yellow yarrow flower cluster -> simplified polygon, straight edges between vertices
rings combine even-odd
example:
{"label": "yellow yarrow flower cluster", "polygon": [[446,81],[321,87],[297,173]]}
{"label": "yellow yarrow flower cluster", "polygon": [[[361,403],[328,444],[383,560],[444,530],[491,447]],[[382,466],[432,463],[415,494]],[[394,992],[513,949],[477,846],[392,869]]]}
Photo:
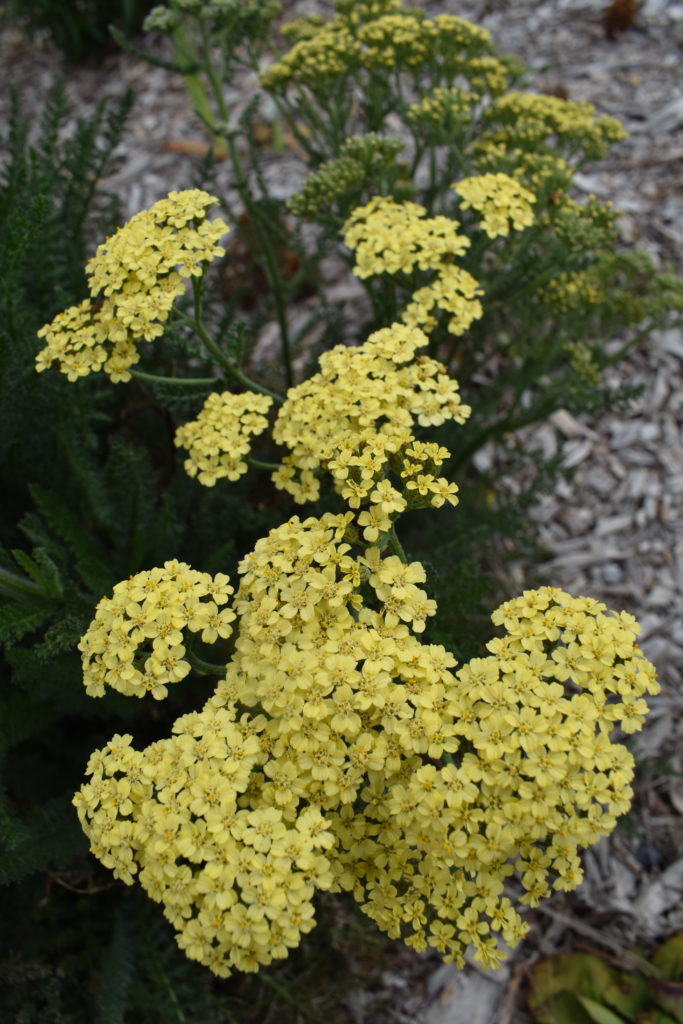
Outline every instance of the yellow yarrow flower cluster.
{"label": "yellow yarrow flower cluster", "polygon": [[658,692],[654,669],[634,644],[637,626],[630,616],[605,613],[604,606],[585,598],[575,599],[555,588],[541,588],[507,604],[493,614],[493,622],[505,626],[507,635],[486,645],[492,653],[434,681],[448,721],[450,763],[440,766],[414,758],[389,781],[386,773],[375,775],[362,795],[362,809],[342,808],[331,825],[340,842],[333,870],[382,929],[422,951],[428,944],[461,966],[470,943],[482,965],[495,968],[503,957],[495,936],[514,946],[528,929],[503,891],[513,872],[525,891],[520,902],[535,905],[551,890],[573,890],[582,880],[577,851],[610,832],[632,797],[633,758],[623,746],[608,739],[612,728],[640,729],[646,706],[642,694]]}
{"label": "yellow yarrow flower cluster", "polygon": [[509,235],[511,225],[516,230],[522,230],[532,224],[534,220],[532,205],[536,200],[534,194],[522,186],[513,178],[503,173],[479,175],[462,179],[451,187],[462,199],[460,206],[464,209],[471,208],[482,214],[481,227],[490,238]]}
{"label": "yellow yarrow flower cluster", "polygon": [[417,102],[410,105],[406,112],[406,118],[409,123],[424,129],[435,129],[447,127],[469,120],[469,113],[478,100],[477,94],[455,87],[448,88],[442,87],[436,87],[425,95]]}
{"label": "yellow yarrow flower cluster", "polygon": [[[292,49],[262,74],[261,83],[265,88],[282,90],[291,82],[306,85],[315,90],[316,86],[329,86],[329,78],[354,73],[359,69],[392,68],[424,69],[432,74],[451,74],[466,70],[467,61],[491,50],[490,36],[487,31],[455,16],[442,14],[428,21],[420,10],[402,8],[401,3],[349,4],[337,2],[335,18],[322,23],[309,19],[296,21],[290,36],[296,39]],[[493,79],[493,68],[478,68],[479,75]]]}
{"label": "yellow yarrow flower cluster", "polygon": [[326,84],[359,65],[361,49],[359,42],[344,24],[336,18],[295,43],[290,51],[261,74],[260,81],[264,88],[272,90],[282,89],[291,81],[310,86]]}
{"label": "yellow yarrow flower cluster", "polygon": [[213,486],[217,480],[226,477],[233,482],[247,471],[248,466],[243,457],[250,452],[251,438],[263,432],[269,426],[266,414],[273,403],[269,396],[248,392],[241,394],[225,392],[211,394],[206,400],[197,418],[183,425],[176,430],[174,441],[176,446],[187,448],[189,456],[184,463],[185,471],[206,486]]}
{"label": "yellow yarrow flower cluster", "polygon": [[482,139],[507,146],[518,145],[522,148],[539,147],[540,143],[553,141],[566,147],[571,156],[581,151],[586,158],[595,159],[604,156],[610,145],[625,138],[627,133],[619,121],[607,115],[596,116],[595,106],[585,101],[572,101],[544,94],[529,94],[511,92],[496,99],[485,112],[485,119],[492,127],[483,134]]}
{"label": "yellow yarrow flower cluster", "polygon": [[47,342],[35,361],[39,372],[55,364],[72,380],[102,370],[114,381],[130,380],[129,368],[139,361],[138,342],[152,340],[162,334],[175,300],[184,292],[187,278],[202,275],[208,263],[226,252],[217,242],[229,230],[222,220],[206,220],[207,207],[219,201],[198,188],[170,194],[147,210],[141,211],[98,248],[86,269],[91,297],[59,314],[37,334]]}
{"label": "yellow yarrow flower cluster", "polygon": [[[314,924],[312,899],[316,889],[330,889],[334,883],[327,852],[335,843],[324,809],[352,802],[372,771],[397,760],[397,739],[388,743],[377,728],[391,689],[403,703],[395,725],[409,736],[430,732],[432,753],[437,757],[444,746],[428,715],[409,692],[399,690],[390,678],[389,630],[401,652],[396,672],[423,675],[453,660],[439,649],[423,648],[403,623],[419,630],[436,607],[416,584],[425,579],[423,567],[381,557],[372,548],[362,560],[349,557],[343,538],[351,516],[326,516],[321,519],[291,520],[259,542],[240,567],[243,579],[234,604],[241,617],[235,652],[224,679],[202,711],[181,717],[173,727],[174,736],[136,752],[128,736],[115,738],[91,757],[87,770],[90,778],[74,799],[93,853],[129,885],[136,876],[152,898],[162,903],[185,953],[225,977],[234,969],[252,970],[286,954]],[[377,592],[378,612],[360,608],[361,574]]]}
{"label": "yellow yarrow flower cluster", "polygon": [[416,290],[402,316],[403,322],[410,326],[419,326],[426,331],[434,329],[438,322],[434,312],[436,308],[449,315],[448,328],[451,333],[457,336],[464,334],[474,321],[483,316],[483,309],[478,297],[484,293],[474,278],[465,270],[452,264],[443,264],[434,282]]}
{"label": "yellow yarrow flower cluster", "polygon": [[473,322],[484,314],[478,297],[483,293],[477,282],[467,271],[454,265],[450,260],[463,254],[471,244],[467,237],[459,233],[459,222],[446,216],[426,217],[426,208],[411,202],[399,203],[387,197],[377,196],[354,211],[343,226],[343,241],[356,255],[355,273],[362,278],[381,273],[410,273],[416,270],[434,270],[438,274],[432,283],[416,291],[402,317],[403,321],[411,327],[419,326],[430,331],[437,323],[432,311],[437,307],[450,315],[449,330],[456,335],[462,334]]}
{"label": "yellow yarrow flower cluster", "polygon": [[568,312],[573,309],[595,305],[603,301],[605,297],[605,293],[599,285],[594,272],[586,271],[565,272],[547,282],[543,288],[538,289],[537,294],[544,304],[562,313]]}
{"label": "yellow yarrow flower cluster", "polygon": [[443,648],[417,639],[436,607],[422,588],[425,570],[372,547],[355,557],[346,538],[353,513],[288,521],[261,540],[238,568],[243,579],[233,602],[240,625],[226,676],[203,709],[177,720],[171,737],[136,753],[127,737],[116,737],[89,760],[89,780],[74,799],[94,854],[129,885],[135,876],[163,908],[187,954],[223,976],[283,957],[313,925],[314,890],[349,890],[382,929],[421,950],[429,944],[460,965],[469,946],[483,966],[496,966],[503,956],[496,937],[513,946],[527,929],[504,889],[513,874],[524,891],[521,902],[534,905],[552,889],[573,889],[582,879],[577,850],[609,832],[631,799],[633,760],[626,749],[609,738],[613,729],[638,730],[645,710],[644,694],[658,692],[654,670],[635,644],[637,625],[630,615],[609,613],[602,604],[546,587],[506,603],[491,618],[507,632],[488,644],[489,656],[473,660],[455,672],[455,659]]}
{"label": "yellow yarrow flower cluster", "polygon": [[445,216],[426,217],[426,208],[413,202],[398,202],[388,197],[376,196],[366,204],[354,210],[343,227],[343,243],[355,252],[356,260],[354,271],[358,277],[364,278],[381,273],[409,273],[415,269],[426,270],[440,265],[446,256],[461,256],[470,245],[469,239],[458,232],[459,223]]}
{"label": "yellow yarrow flower cluster", "polygon": [[414,425],[438,425],[450,419],[463,423],[472,410],[461,402],[457,382],[448,376],[441,364],[427,357],[414,358],[417,350],[427,344],[427,337],[421,330],[396,324],[374,333],[364,344],[356,347],[337,346],[319,358],[320,372],[290,390],[274,424],[273,439],[291,449],[282,466],[272,477],[276,485],[292,494],[300,502],[318,494],[318,484],[313,473],[324,466],[332,475],[336,489],[353,509],[369,503],[374,507],[358,521],[372,543],[382,531],[390,530],[392,514],[406,509],[406,499],[388,482],[391,471],[409,480],[420,475],[424,481],[412,507],[455,501],[455,485],[434,475],[449,453],[437,445],[418,444],[413,437]]}
{"label": "yellow yarrow flower cluster", "polygon": [[151,898],[163,905],[164,913],[176,931],[177,943],[189,958],[202,962],[218,976],[229,976],[235,969],[249,973],[287,954],[315,924],[312,899],[316,890],[330,888],[332,878],[324,851],[333,841],[319,809],[308,805],[286,819],[281,809],[258,801],[254,792],[245,795],[253,780],[255,768],[264,761],[260,735],[265,717],[236,722],[234,709],[208,704],[202,711],[183,716],[174,724],[174,735],[137,752],[131,745],[131,735],[113,737],[106,747],[92,754],[86,770],[89,778],[74,799],[82,827],[90,840],[92,853],[121,880],[131,885],[136,877]]}
{"label": "yellow yarrow flower cluster", "polygon": [[101,697],[108,686],[126,695],[141,697],[150,692],[155,699],[162,699],[168,694],[167,686],[185,678],[190,671],[190,663],[185,659],[184,630],[200,635],[204,642],[213,643],[217,637],[227,638],[231,633],[235,616],[231,608],[223,608],[233,590],[224,574],[213,576],[192,569],[184,562],[167,561],[163,567],[141,572],[116,585],[111,596],[99,601],[94,619],[78,646],[82,654],[83,679],[88,696]]}

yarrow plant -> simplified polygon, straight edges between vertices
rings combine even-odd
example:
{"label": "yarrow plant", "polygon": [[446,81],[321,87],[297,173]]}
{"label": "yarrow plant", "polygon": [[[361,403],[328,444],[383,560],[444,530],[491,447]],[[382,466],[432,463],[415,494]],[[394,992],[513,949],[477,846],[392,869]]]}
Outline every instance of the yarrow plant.
{"label": "yarrow plant", "polygon": [[[254,970],[288,954],[314,926],[316,892],[350,892],[381,929],[421,950],[430,945],[459,965],[469,947],[484,966],[493,967],[527,930],[518,908],[581,882],[579,850],[611,831],[632,796],[633,758],[613,733],[639,730],[647,707],[644,696],[658,692],[654,669],[637,647],[635,619],[547,586],[506,603],[492,615],[504,634],[487,642],[488,654],[459,666],[447,648],[424,639],[436,610],[423,564],[405,558],[395,523],[404,512],[457,503],[457,486],[439,473],[450,452],[437,442],[419,439],[415,432],[451,421],[463,425],[470,412],[442,364],[420,353],[429,337],[418,328],[395,322],[356,346],[339,346],[320,356],[320,371],[289,391],[272,425],[272,441],[288,450],[272,479],[301,503],[316,499],[325,474],[347,511],[290,520],[271,530],[237,566],[241,581],[235,591],[227,575],[197,572],[179,560],[132,575],[99,602],[94,619],[80,643],[86,692],[100,698],[110,688],[131,696],[164,699],[169,688],[208,664],[193,651],[193,637],[217,650],[219,683],[203,708],[178,717],[169,736],[138,750],[131,734],[117,735],[91,757],[75,805],[95,856],[127,885],[137,880],[164,909],[183,951],[221,976]],[[177,441],[190,451],[188,471],[207,485],[245,471],[251,437],[266,430],[274,394],[211,394],[198,418],[178,431]],[[111,288],[125,278],[125,260]]]}
{"label": "yarrow plant", "polygon": [[[607,282],[614,265],[614,210],[592,198],[580,203],[569,195],[575,170],[623,136],[620,125],[583,104],[509,91],[517,73],[512,62],[496,57],[487,32],[448,14],[430,21],[392,0],[337,1],[334,19],[301,19],[284,30],[292,45],[260,77],[306,159],[308,175],[286,209],[264,193],[264,176],[245,170],[236,137],[249,132],[250,115],[231,121],[221,87],[227,67],[259,65],[273,11],[266,4],[174,2],[152,13],[149,28],[169,33],[201,118],[229,152],[244,209],[233,223],[258,249],[282,343],[284,394],[255,380],[242,344],[203,314],[210,263],[224,256],[225,223],[205,217],[216,198],[203,190],[175,193],[135,217],[101,247],[88,268],[91,297],[43,327],[39,371],[56,364],[71,379],[102,370],[112,379],[178,389],[185,383],[211,391],[197,414],[174,431],[187,473],[208,488],[267,470],[281,502],[326,502],[327,511],[276,523],[237,564],[237,579],[195,571],[181,560],[133,574],[102,599],[79,645],[87,694],[101,698],[107,690],[159,700],[195,670],[219,679],[205,705],[177,718],[167,736],[138,749],[132,734],[118,735],[92,755],[74,804],[94,855],[126,885],[138,881],[171,922],[181,949],[220,976],[254,970],[288,954],[314,926],[317,892],[347,892],[387,935],[462,965],[468,948],[485,967],[494,967],[527,930],[522,909],[581,882],[579,851],[610,832],[632,799],[633,758],[620,739],[641,728],[657,675],[637,645],[638,623],[630,616],[548,585],[500,605],[482,655],[459,663],[445,644],[430,642],[435,572],[404,552],[397,529],[401,516],[458,506],[466,474],[450,477],[484,443],[570,403],[569,373],[595,396],[601,369],[614,358],[604,350],[603,319],[628,329],[661,311],[663,292],[680,294],[663,279],[620,306]],[[278,269],[278,244],[302,242],[282,216],[313,220],[322,246],[334,243],[368,291],[373,316],[360,344],[323,345],[316,371],[295,380],[286,303],[290,286]],[[137,366],[164,343],[166,328],[191,330],[190,359],[211,366],[211,377],[162,377]],[[407,130],[399,139],[383,135],[395,115]],[[635,262],[620,256],[624,291]],[[195,301],[189,313],[183,299],[188,278]],[[222,71],[211,62],[224,44]]]}

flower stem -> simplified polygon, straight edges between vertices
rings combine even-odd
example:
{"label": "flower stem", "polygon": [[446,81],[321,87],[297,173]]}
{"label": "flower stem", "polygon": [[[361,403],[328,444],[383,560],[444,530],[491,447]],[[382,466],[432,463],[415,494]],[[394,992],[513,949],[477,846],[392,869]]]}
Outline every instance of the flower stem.
{"label": "flower stem", "polygon": [[130,372],[131,376],[142,381],[152,383],[167,385],[190,386],[214,386],[221,379],[215,377],[195,378],[168,377],[149,373],[131,368]]}
{"label": "flower stem", "polygon": [[267,462],[256,459],[247,454],[246,459],[248,464],[254,468],[265,470],[271,472],[277,471],[281,466],[278,464]]}
{"label": "flower stem", "polygon": [[223,675],[226,669],[226,665],[218,665],[210,663],[201,658],[190,650],[187,650],[187,657],[192,667],[198,674],[205,675]]}
{"label": "flower stem", "polygon": [[238,381],[247,389],[267,396],[280,405],[285,401],[281,396],[248,378],[236,364],[227,358],[207,332],[201,320],[201,284],[193,278],[193,286],[195,298],[195,310],[193,319],[182,314],[178,314],[181,320],[188,324],[216,361],[227,373]]}
{"label": "flower stem", "polygon": [[393,523],[391,529],[387,534],[389,544],[392,550],[401,560],[405,564],[407,564],[407,558],[404,550],[397,536]]}

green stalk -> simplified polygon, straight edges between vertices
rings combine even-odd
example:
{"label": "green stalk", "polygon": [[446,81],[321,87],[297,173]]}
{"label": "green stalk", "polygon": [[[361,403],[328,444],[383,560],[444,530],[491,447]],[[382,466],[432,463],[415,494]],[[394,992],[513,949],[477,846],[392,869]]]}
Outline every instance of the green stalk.
{"label": "green stalk", "polygon": [[[234,132],[225,132],[225,139],[236,179],[237,187],[258,240],[264,260],[267,279],[273,295],[280,332],[283,363],[287,388],[291,387],[293,383],[292,365],[286,311],[281,280],[277,270],[275,255],[267,231],[262,230],[258,210],[252,202],[248,181],[237,150]],[[203,21],[201,26],[205,72],[208,78],[221,120],[226,127],[229,120],[229,114],[224,100],[221,81],[215,70],[211,56],[210,40]],[[202,91],[205,108],[197,108],[204,121],[209,124],[211,116],[205,96]]]}
{"label": "green stalk", "polygon": [[[261,247],[261,252],[264,259],[266,275],[273,295],[280,332],[282,359],[284,366],[285,380],[288,390],[294,384],[292,365],[291,350],[282,282],[277,267],[276,259],[268,232],[261,230],[260,213],[251,203],[246,180],[242,172],[243,185],[240,191],[252,224]],[[236,162],[241,167],[233,137],[228,139],[229,150],[234,167]]]}
{"label": "green stalk", "polygon": [[635,346],[640,341],[648,335],[651,331],[655,329],[654,322],[650,322],[646,327],[637,332],[635,336],[623,345],[610,357],[600,364],[600,370],[612,365],[617,362]]}
{"label": "green stalk", "polygon": [[254,468],[260,469],[271,472],[276,471],[281,468],[280,464],[270,463],[256,459],[247,454],[246,459],[247,463]]}
{"label": "green stalk", "polygon": [[215,377],[205,378],[191,378],[169,377],[153,374],[131,368],[130,372],[131,376],[144,382],[167,385],[192,386],[215,386],[220,379]]}
{"label": "green stalk", "polygon": [[201,322],[195,322],[194,331],[214,358],[225,370],[248,390],[268,396],[279,405],[285,401],[281,396],[271,391],[267,388],[251,380],[234,364],[227,359],[207,333]]}
{"label": "green stalk", "polygon": [[194,62],[184,66],[177,63],[166,61],[155,57],[141,50],[130,43],[123,33],[111,24],[108,31],[117,44],[129,54],[147,63],[151,66],[159,67],[184,76],[192,75],[200,69],[200,65]]}
{"label": "green stalk", "polygon": [[[220,119],[227,124],[229,117],[222,91],[222,82],[219,75],[216,74],[211,55],[210,37],[205,25],[204,21],[200,21],[200,27],[202,39],[203,59],[203,68],[207,76],[219,113]],[[210,116],[210,112],[204,91],[202,90],[203,99],[208,116]]]}
{"label": "green stalk", "polygon": [[210,663],[201,658],[190,650],[185,653],[193,669],[200,675],[223,675],[226,670],[226,665],[218,665]]}
{"label": "green stalk", "polygon": [[394,523],[392,524],[391,529],[386,535],[392,550],[400,559],[402,563],[407,564],[407,558],[404,550],[397,536]]}

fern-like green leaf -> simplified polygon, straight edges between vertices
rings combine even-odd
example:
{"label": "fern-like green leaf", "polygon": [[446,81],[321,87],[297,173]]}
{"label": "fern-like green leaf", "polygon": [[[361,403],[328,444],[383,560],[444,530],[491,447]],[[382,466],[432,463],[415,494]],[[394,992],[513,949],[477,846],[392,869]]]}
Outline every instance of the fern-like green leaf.
{"label": "fern-like green leaf", "polygon": [[38,586],[41,596],[49,600],[63,598],[63,588],[59,570],[44,548],[33,549],[32,556],[18,549],[13,549],[12,554],[18,564],[34,581]]}
{"label": "fern-like green leaf", "polygon": [[132,931],[130,918],[125,914],[123,908],[119,908],[114,915],[113,930],[111,940],[104,952],[96,1004],[96,1024],[124,1024],[128,999],[127,998],[134,969],[135,942]]}
{"label": "fern-like green leaf", "polygon": [[74,557],[76,570],[81,579],[94,593],[99,594],[107,591],[111,585],[111,568],[103,548],[88,530],[82,520],[58,494],[34,484],[29,490],[43,518],[70,550]]}
{"label": "fern-like green leaf", "polygon": [[77,817],[72,805],[70,794],[46,801],[30,814],[20,820],[25,829],[23,837],[10,849],[0,850],[0,885],[12,884],[35,871],[47,869],[51,865],[71,859],[76,854],[87,850],[87,841],[79,826]]}
{"label": "fern-like green leaf", "polygon": [[40,626],[47,620],[54,610],[51,605],[38,600],[30,603],[0,602],[0,643],[10,645]]}

